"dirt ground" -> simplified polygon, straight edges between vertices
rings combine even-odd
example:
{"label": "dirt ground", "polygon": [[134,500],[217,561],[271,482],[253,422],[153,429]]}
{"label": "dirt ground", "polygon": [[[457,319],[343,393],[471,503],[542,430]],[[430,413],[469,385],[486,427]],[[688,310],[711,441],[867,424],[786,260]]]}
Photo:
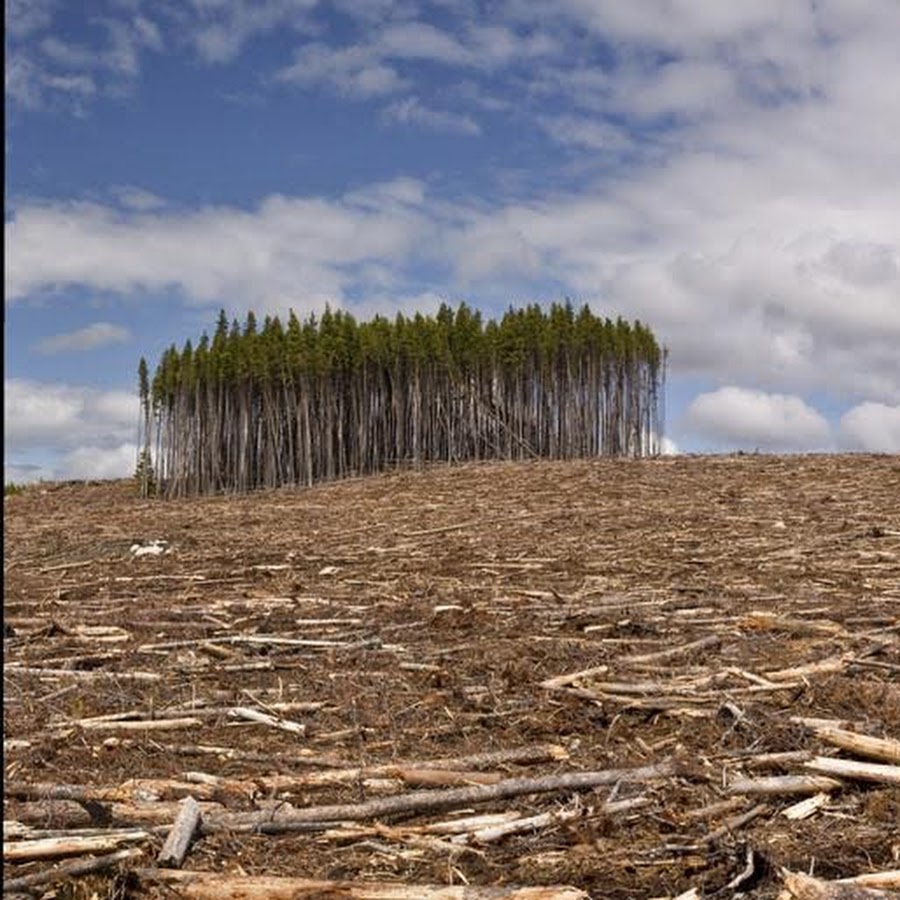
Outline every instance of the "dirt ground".
{"label": "dirt ground", "polygon": [[[669,773],[645,780],[624,778],[588,791],[552,790],[466,806],[465,814],[572,812],[503,839],[465,842],[425,836],[421,826],[462,816],[460,808],[397,814],[282,835],[222,828],[195,841],[183,866],[192,871],[438,885],[570,885],[604,898],[673,897],[694,887],[700,896],[775,898],[782,886],[780,867],[833,879],[900,867],[900,785],[869,776],[839,777],[809,817],[792,819],[782,813],[810,794],[740,790],[740,779],[823,774],[810,760],[855,757],[824,739],[813,718],[869,736],[900,739],[900,456],[734,456],[475,465],[390,474],[311,488],[170,502],[138,499],[131,482],[37,485],[5,500],[4,819],[44,831],[148,823],[156,830],[127,869],[152,866],[167,831],[152,809],[196,786],[211,815],[366,801],[422,788],[403,767],[485,770],[485,781],[670,764]],[[94,875],[95,895],[173,896],[143,880]],[[47,869],[52,861],[6,862],[6,879]],[[275,726],[241,718],[234,708],[274,712]],[[175,780],[144,797],[129,779]],[[349,771],[351,776],[314,783],[309,773]],[[170,730],[131,724],[181,718]],[[75,802],[51,787],[83,787]],[[468,759],[490,751],[500,761]]]}

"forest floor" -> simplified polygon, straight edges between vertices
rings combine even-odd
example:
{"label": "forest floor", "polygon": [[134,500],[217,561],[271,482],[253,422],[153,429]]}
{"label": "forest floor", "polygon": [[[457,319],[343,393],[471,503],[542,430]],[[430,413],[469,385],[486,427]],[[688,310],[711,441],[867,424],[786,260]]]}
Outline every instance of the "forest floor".
{"label": "forest floor", "polygon": [[[37,484],[4,503],[4,874],[39,896],[402,896],[384,885],[408,885],[409,896],[662,898],[678,896],[775,898],[784,889],[784,869],[836,880],[900,867],[900,487],[900,456],[736,456],[441,466],[301,489],[176,501],[140,500],[131,482]],[[103,851],[125,848],[121,870],[60,882],[56,859],[28,849],[35,840],[96,837],[109,832]],[[189,849],[182,869],[212,875],[169,884],[155,862],[182,798],[200,801],[202,832]],[[250,891],[258,875],[329,881],[307,893],[285,881]],[[512,886],[571,886],[570,891],[511,894]],[[563,778],[570,773],[596,773],[583,790]],[[846,732],[883,739],[870,744],[841,741]],[[344,805],[320,816],[296,814],[330,804]],[[230,880],[246,893],[210,893]],[[406,807],[380,803],[394,796],[411,797]],[[427,893],[447,885],[469,886],[468,891]],[[844,773],[830,763],[857,759]]]}

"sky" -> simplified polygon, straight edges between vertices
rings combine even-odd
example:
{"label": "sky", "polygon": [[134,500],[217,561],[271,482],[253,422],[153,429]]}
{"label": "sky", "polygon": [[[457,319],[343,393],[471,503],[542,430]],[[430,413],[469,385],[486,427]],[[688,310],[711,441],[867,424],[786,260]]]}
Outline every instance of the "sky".
{"label": "sky", "polygon": [[900,3],[895,0],[541,0],[8,0],[6,7],[5,356],[5,480],[125,477],[134,471],[138,421],[136,364],[144,355],[153,369],[165,347],[213,330],[220,308],[232,316],[345,308],[360,319],[465,302],[495,317],[511,305],[562,300],[647,323],[669,350],[665,444],[670,452],[900,452]]}

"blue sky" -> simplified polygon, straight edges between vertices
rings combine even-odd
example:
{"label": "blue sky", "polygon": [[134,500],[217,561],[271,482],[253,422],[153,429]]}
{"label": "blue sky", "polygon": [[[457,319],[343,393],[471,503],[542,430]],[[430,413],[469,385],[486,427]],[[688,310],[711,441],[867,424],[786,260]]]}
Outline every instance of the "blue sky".
{"label": "blue sky", "polygon": [[671,450],[900,451],[900,4],[893,0],[759,0],[751,4],[701,0],[455,0],[90,0],[12,0],[6,4],[5,478],[123,477],[133,471],[137,422],[135,366],[143,354],[153,365],[164,347],[212,328],[220,307],[235,315],[345,307],[361,318],[464,300],[492,315],[515,303],[573,298],[600,313],[642,318],[670,348],[667,436]]}

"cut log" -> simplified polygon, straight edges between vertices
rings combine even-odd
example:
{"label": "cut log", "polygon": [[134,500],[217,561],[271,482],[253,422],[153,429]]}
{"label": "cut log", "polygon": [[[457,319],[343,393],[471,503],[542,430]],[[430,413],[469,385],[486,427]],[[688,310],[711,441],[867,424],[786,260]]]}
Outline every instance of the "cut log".
{"label": "cut log", "polygon": [[729,794],[778,795],[815,794],[822,792],[827,792],[841,788],[841,782],[831,778],[818,776],[795,776],[790,775],[755,778],[736,778],[728,787]]}
{"label": "cut log", "polygon": [[115,850],[120,844],[141,842],[150,838],[150,834],[142,830],[113,832],[101,835],[79,836],[68,836],[10,841],[3,841],[3,861],[16,862],[88,854]]}
{"label": "cut log", "polygon": [[829,775],[871,782],[900,786],[900,766],[865,762],[827,757],[817,757],[804,764],[806,768]]}
{"label": "cut log", "polygon": [[826,727],[816,731],[816,735],[822,740],[851,753],[868,758],[892,764],[900,764],[900,740],[889,738],[880,738],[838,728],[830,728]]}
{"label": "cut log", "polygon": [[859,886],[852,884],[821,880],[802,873],[795,873],[784,871],[782,875],[786,889],[780,897],[785,897],[785,900],[841,900],[890,900],[892,895],[881,890]]}
{"label": "cut log", "polygon": [[577,791],[620,782],[639,783],[670,776],[677,772],[674,760],[667,760],[657,764],[638,768],[571,773],[540,778],[511,778],[495,784],[430,791],[418,791],[356,804],[342,804],[307,808],[299,810],[286,807],[262,814],[258,812],[223,814],[205,818],[200,830],[205,834],[225,830],[279,833],[309,829],[310,823],[349,821],[467,807],[475,804],[531,794],[558,791]]}
{"label": "cut log", "polygon": [[327,897],[331,900],[588,900],[589,894],[576,888],[563,886],[525,887],[499,887],[416,885],[378,882],[317,881],[300,878],[269,876],[234,876],[195,872],[181,872],[157,869],[137,869],[136,873],[140,881],[148,885],[165,885],[174,888],[179,896],[193,900],[301,900]]}
{"label": "cut log", "polygon": [[180,809],[172,828],[166,839],[157,859],[158,864],[165,867],[180,868],[199,824],[201,815],[199,804],[192,796],[188,796],[181,803]]}

